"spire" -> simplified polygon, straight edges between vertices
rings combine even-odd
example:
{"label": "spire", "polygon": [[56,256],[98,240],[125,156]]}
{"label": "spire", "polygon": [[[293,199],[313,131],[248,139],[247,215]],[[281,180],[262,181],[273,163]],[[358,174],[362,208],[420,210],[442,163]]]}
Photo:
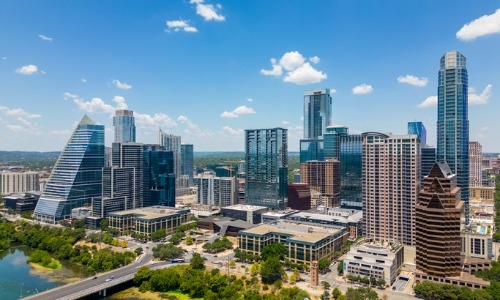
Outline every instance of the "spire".
{"label": "spire", "polygon": [[85,114],[79,123],[79,125],[95,125],[95,122],[91,119]]}

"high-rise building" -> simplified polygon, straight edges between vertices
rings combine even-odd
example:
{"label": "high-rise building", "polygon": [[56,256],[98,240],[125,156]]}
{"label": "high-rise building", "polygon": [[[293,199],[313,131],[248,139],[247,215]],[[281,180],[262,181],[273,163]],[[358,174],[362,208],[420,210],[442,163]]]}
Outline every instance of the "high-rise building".
{"label": "high-rise building", "polygon": [[144,160],[143,165],[143,184],[144,188],[143,207],[158,205],[171,207],[175,207],[176,190],[174,168],[174,156],[172,151],[165,151],[162,146],[153,144],[145,144],[143,147],[143,156]]}
{"label": "high-rise building", "polygon": [[271,129],[259,129],[245,130],[245,204],[252,205],[265,206],[271,208],[281,209],[287,206],[288,166],[288,152],[287,129],[279,128],[273,128]]}
{"label": "high-rise building", "polygon": [[440,67],[438,81],[438,105],[437,128],[437,162],[446,162],[449,166],[453,174],[457,175],[457,184],[461,191],[461,195],[462,199],[465,203],[465,216],[467,224],[469,223],[469,133],[468,108],[468,76],[466,66],[466,59],[463,55],[456,51],[451,51],[444,54],[440,61]]}
{"label": "high-rise building", "polygon": [[426,129],[423,123],[419,121],[416,121],[412,122],[408,122],[408,134],[413,135],[417,135],[420,139],[420,141],[422,145],[426,145],[426,138],[427,136]]}
{"label": "high-rise building", "polygon": [[324,135],[324,159],[336,159],[340,161],[340,204],[342,208],[356,209],[360,210],[363,208],[362,197],[362,134],[349,134],[348,127],[342,126],[329,126]]}
{"label": "high-rise building", "polygon": [[0,195],[6,195],[16,193],[24,193],[32,191],[39,191],[39,176],[38,172],[33,172],[31,171],[23,172],[0,171]]}
{"label": "high-rise building", "polygon": [[329,89],[317,89],[319,90],[304,91],[304,139],[317,139],[322,137],[328,126],[332,125],[332,100]]}
{"label": "high-rise building", "polygon": [[328,207],[336,207],[340,206],[340,162],[336,159],[330,159],[332,160],[320,161],[308,161],[300,165],[300,175],[302,183],[307,183],[311,189],[320,192],[322,196],[327,199],[327,203],[322,204]]}
{"label": "high-rise building", "polygon": [[470,187],[482,187],[482,147],[480,143],[476,141],[471,141],[473,142],[469,142],[469,159]]}
{"label": "high-rise building", "polygon": [[100,196],[102,191],[102,169],[104,166],[104,126],[95,124],[86,114],[79,123],[59,157],[52,171],[45,188],[35,209],[34,214],[38,221],[53,223],[71,217],[71,209],[81,206],[85,203],[90,203],[92,198]]}
{"label": "high-rise building", "polygon": [[193,178],[194,166],[194,148],[192,144],[182,144],[181,147],[181,153],[180,157],[181,161],[181,175],[187,175],[191,179]]}
{"label": "high-rise building", "polygon": [[418,202],[415,209],[416,217],[416,266],[417,270],[430,275],[443,277],[460,276],[461,270],[461,215],[463,211],[464,202],[460,200],[460,189],[457,185],[457,176],[454,174],[446,163],[435,163],[429,175],[424,178],[424,187],[420,193]]}
{"label": "high-rise building", "polygon": [[116,110],[113,119],[113,124],[115,128],[115,142],[136,142],[136,134],[135,119],[133,115],[133,111],[129,110]]}
{"label": "high-rise building", "polygon": [[[173,151],[174,161],[174,172],[176,180],[176,187],[179,187],[179,179],[181,175],[181,136],[178,136],[171,134],[164,133],[160,128],[158,137],[159,139],[158,143],[165,148],[166,151]],[[177,196],[180,196],[179,191],[181,191],[176,189]]]}
{"label": "high-rise building", "polygon": [[420,167],[420,141],[417,135],[394,135],[390,136],[385,134],[371,132],[363,134],[363,156],[362,163],[363,185],[363,229],[365,238],[381,239],[387,241],[398,241],[405,245],[415,246],[415,206],[417,201],[421,178]]}
{"label": "high-rise building", "polygon": [[200,174],[193,178],[194,183],[198,190],[198,204],[213,205],[223,207],[230,206],[236,204],[237,194],[237,186],[236,177],[217,177],[209,172],[204,174]]}
{"label": "high-rise building", "polygon": [[118,169],[129,168],[132,175],[131,181],[127,180],[121,184],[130,184],[130,195],[127,196],[127,200],[126,209],[133,209],[143,207],[144,193],[144,176],[143,143],[138,143],[126,142],[124,143],[112,143],[112,168]]}

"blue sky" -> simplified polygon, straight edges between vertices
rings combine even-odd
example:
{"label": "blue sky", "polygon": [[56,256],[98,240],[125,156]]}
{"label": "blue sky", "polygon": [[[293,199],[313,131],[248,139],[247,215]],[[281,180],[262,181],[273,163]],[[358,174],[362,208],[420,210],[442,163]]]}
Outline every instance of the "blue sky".
{"label": "blue sky", "polygon": [[500,85],[500,1],[435,0],[383,1],[284,1],[274,0],[236,1],[194,0],[65,1],[61,0],[42,1],[2,0],[0,5],[0,150],[60,151],[84,113],[106,128],[106,145],[113,141],[112,116],[116,108],[127,108],[136,112],[137,142],[156,143],[158,129],[182,136],[182,143],[193,143],[196,151],[244,151],[244,129],[283,127],[289,130],[289,150],[296,151],[303,134],[303,91],[325,87],[333,90],[333,123],[349,126],[351,133],[371,131],[405,134],[408,121],[422,121],[427,128],[429,144],[435,145],[437,111],[436,106],[437,78],[440,58],[446,51],[457,50],[466,56],[469,76],[469,103],[470,140],[481,142],[484,152],[500,151],[499,97],[496,91]]}

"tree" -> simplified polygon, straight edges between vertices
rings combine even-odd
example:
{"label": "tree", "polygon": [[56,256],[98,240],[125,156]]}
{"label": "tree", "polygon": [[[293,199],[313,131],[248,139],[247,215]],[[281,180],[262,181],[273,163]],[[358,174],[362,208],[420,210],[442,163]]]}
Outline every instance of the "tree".
{"label": "tree", "polygon": [[186,239],[186,245],[192,245],[194,243],[194,239],[190,236],[189,235]]}
{"label": "tree", "polygon": [[260,264],[256,262],[252,264],[250,272],[250,275],[253,276],[257,275],[260,271]]}
{"label": "tree", "polygon": [[345,296],[346,296],[346,300],[375,300],[379,299],[377,294],[374,290],[370,288],[361,287],[357,289],[349,288],[348,289]]}
{"label": "tree", "polygon": [[334,288],[332,291],[332,296],[334,299],[338,299],[340,295],[342,295],[341,291],[337,288]]}
{"label": "tree", "polygon": [[331,286],[329,282],[327,281],[322,281],[321,284],[322,285],[324,290],[329,290]]}
{"label": "tree", "polygon": [[337,267],[337,271],[339,275],[343,275],[343,260],[340,260],[338,263]]}
{"label": "tree", "polygon": [[331,263],[331,260],[327,258],[323,258],[319,260],[318,264],[318,268],[320,272],[321,273],[325,273],[328,269]]}
{"label": "tree", "polygon": [[261,253],[261,257],[264,261],[271,256],[278,257],[279,260],[284,260],[287,249],[286,248],[283,244],[279,243],[275,243],[267,245],[263,248],[263,249]]}
{"label": "tree", "polygon": [[235,262],[231,260],[229,264],[230,267],[233,268],[237,265],[236,264]]}
{"label": "tree", "polygon": [[162,260],[168,260],[182,257],[183,253],[184,253],[183,249],[182,249],[171,244],[160,244],[158,245],[152,249],[153,251],[153,257]]}
{"label": "tree", "polygon": [[135,249],[134,252],[137,256],[141,255],[143,251],[142,247],[139,247]]}
{"label": "tree", "polygon": [[261,268],[260,273],[262,278],[262,282],[265,284],[272,284],[279,280],[281,280],[284,272],[283,268],[278,257],[270,257],[265,261],[263,262]]}
{"label": "tree", "polygon": [[166,230],[164,229],[160,229],[155,231],[151,234],[151,238],[153,241],[157,241],[165,237],[166,237]]}
{"label": "tree", "polygon": [[192,259],[190,261],[190,265],[192,269],[197,269],[201,270],[205,269],[204,261],[200,254],[198,253],[193,253]]}

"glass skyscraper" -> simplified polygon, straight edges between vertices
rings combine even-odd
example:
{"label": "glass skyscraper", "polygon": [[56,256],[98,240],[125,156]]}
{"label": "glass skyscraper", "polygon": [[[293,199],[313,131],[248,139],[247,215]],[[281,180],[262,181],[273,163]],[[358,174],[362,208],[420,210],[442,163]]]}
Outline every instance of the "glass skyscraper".
{"label": "glass skyscraper", "polygon": [[36,219],[42,222],[54,223],[70,217],[72,208],[79,207],[86,203],[90,203],[92,198],[101,196],[102,191],[102,170],[104,166],[104,125],[95,125],[95,122],[85,115],[80,121],[65,147],[58,158],[34,212]]}
{"label": "glass skyscraper", "polygon": [[274,128],[270,129],[263,129],[245,130],[245,146],[246,150],[245,159],[245,204],[252,205],[258,205],[276,209],[282,209],[287,206],[288,180],[288,164],[287,129],[279,128]]}
{"label": "glass skyscraper", "polygon": [[331,125],[332,119],[332,100],[329,89],[320,89],[318,90],[304,91],[304,139],[315,139],[322,138],[327,127]]}
{"label": "glass skyscraper", "polygon": [[181,147],[181,175],[188,175],[190,179],[191,181],[193,177],[194,163],[194,148],[192,144],[182,144]]}
{"label": "glass skyscraper", "polygon": [[408,133],[409,135],[414,134],[419,136],[420,140],[422,145],[426,145],[426,139],[427,135],[426,133],[426,129],[423,123],[419,121],[414,121],[416,122],[408,122]]}
{"label": "glass skyscraper", "polygon": [[469,224],[469,155],[468,151],[469,143],[468,98],[468,76],[466,66],[466,59],[463,55],[456,51],[451,51],[444,54],[440,61],[440,67],[438,81],[438,101],[437,136],[437,161],[447,163],[453,173],[457,175],[457,184],[461,191],[461,198],[465,203],[465,213],[466,223]]}
{"label": "glass skyscraper", "polygon": [[115,128],[115,142],[136,142],[136,134],[135,119],[133,115],[133,111],[127,110],[116,110],[113,119],[113,124]]}

